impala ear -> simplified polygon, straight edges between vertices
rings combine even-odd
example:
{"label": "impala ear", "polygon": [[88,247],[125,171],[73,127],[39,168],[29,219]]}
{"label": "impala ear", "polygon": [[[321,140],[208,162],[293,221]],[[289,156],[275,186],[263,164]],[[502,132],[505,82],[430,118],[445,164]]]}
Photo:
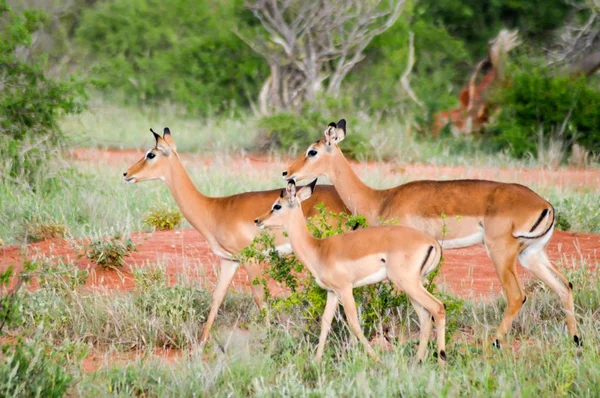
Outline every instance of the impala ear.
{"label": "impala ear", "polygon": [[309,184],[305,186],[299,190],[297,196],[300,200],[301,202],[306,200],[311,197],[312,193],[314,192],[315,186],[317,182],[317,178]]}
{"label": "impala ear", "polygon": [[296,198],[296,187],[295,182],[293,179],[289,179],[286,188],[287,195],[288,197],[288,201],[293,202]]}
{"label": "impala ear", "polygon": [[159,141],[161,138],[159,134],[155,133],[153,129],[151,127],[150,130],[152,133],[155,139],[156,143],[156,145],[158,145]]}
{"label": "impala ear", "polygon": [[345,119],[341,119],[337,124],[332,122],[328,126],[324,133],[325,137],[325,141],[328,146],[333,146],[331,145],[337,144],[345,138],[346,132],[346,123]]}
{"label": "impala ear", "polygon": [[172,150],[176,151],[176,145],[173,139],[169,128],[167,127],[164,128],[163,137],[164,141],[167,143]]}

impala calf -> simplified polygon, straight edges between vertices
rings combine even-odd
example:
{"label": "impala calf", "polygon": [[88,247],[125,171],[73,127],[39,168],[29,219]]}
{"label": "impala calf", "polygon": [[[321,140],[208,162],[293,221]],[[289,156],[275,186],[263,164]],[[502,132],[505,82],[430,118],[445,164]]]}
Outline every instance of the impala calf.
{"label": "impala calf", "polygon": [[551,287],[561,299],[565,313],[568,331],[575,343],[579,345],[581,341],[578,335],[571,285],[565,277],[549,260],[546,253],[546,246],[553,233],[555,217],[554,209],[551,204],[523,185],[481,180],[415,181],[388,189],[373,189],[362,182],[353,170],[338,146],[346,134],[346,123],[343,119],[336,123],[331,123],[324,132],[324,137],[310,146],[282,175],[287,179],[303,180],[325,175],[330,179],[346,205],[351,211],[365,216],[370,225],[374,225],[380,220],[396,219],[400,224],[424,231],[438,240],[444,249],[466,247],[478,244],[484,245],[500,279],[508,303],[504,317],[498,328],[494,344],[498,346],[526,299],[516,268],[517,259],[525,268]]}
{"label": "impala calf", "polygon": [[315,189],[316,179],[312,183],[296,191],[295,183],[290,180],[286,190],[281,192],[269,211],[255,220],[257,227],[283,227],[287,230],[294,253],[311,273],[321,287],[327,290],[327,303],[322,318],[322,323],[316,359],[322,359],[325,342],[340,299],[344,308],[349,325],[352,331],[364,345],[369,355],[377,361],[377,356],[362,332],[352,291],[356,287],[377,283],[387,278],[399,289],[406,292],[418,315],[420,327],[420,339],[416,359],[422,362],[432,327],[432,316],[435,321],[437,332],[438,361],[443,365],[446,361],[445,344],[445,305],[429,293],[424,287],[422,283],[426,276],[435,269],[441,259],[441,247],[436,240],[424,233],[410,228],[398,226],[381,226],[362,229],[323,239],[314,238],[307,229],[301,203],[309,199]]}
{"label": "impala calf", "polygon": [[[155,146],[146,153],[143,158],[133,165],[123,174],[125,181],[132,183],[159,179],[165,182],[184,216],[194,228],[200,232],[208,242],[212,250],[220,259],[220,272],[216,288],[213,293],[210,311],[201,338],[201,344],[206,341],[219,308],[239,264],[234,258],[243,248],[249,245],[257,234],[253,221],[256,214],[269,208],[272,202],[272,198],[279,190],[248,192],[225,197],[207,197],[197,190],[180,159],[173,139],[167,127],[162,137],[151,130],[155,139]],[[334,212],[348,211],[332,186],[320,186],[312,200],[305,204],[306,215],[310,216],[318,214],[314,207],[321,203]],[[244,266],[251,281],[260,275],[259,264],[247,263]],[[262,307],[263,291],[259,285],[251,284],[252,294],[257,305]],[[289,246],[289,241],[279,232],[276,236],[276,246],[281,247]]]}

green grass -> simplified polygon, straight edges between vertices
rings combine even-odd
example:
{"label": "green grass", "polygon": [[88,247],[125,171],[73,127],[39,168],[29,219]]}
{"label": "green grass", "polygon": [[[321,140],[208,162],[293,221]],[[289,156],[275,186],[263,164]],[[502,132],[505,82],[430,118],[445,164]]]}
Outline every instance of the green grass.
{"label": "green grass", "polygon": [[[407,307],[400,308],[393,318],[396,335],[391,352],[381,352],[382,362],[376,365],[364,353],[362,347],[349,338],[343,321],[340,333],[333,333],[328,342],[323,364],[317,365],[313,360],[317,337],[297,312],[271,316],[269,324],[260,314],[248,295],[228,294],[209,344],[202,355],[197,342],[208,308],[208,293],[183,276],[175,286],[168,287],[162,266],[149,266],[135,271],[136,289],[130,292],[97,292],[78,288],[80,275],[67,263],[52,269],[45,263],[37,269],[45,272],[46,280],[41,289],[33,292],[22,291],[19,296],[22,322],[8,332],[55,351],[69,365],[64,368],[73,378],[68,390],[73,394],[83,396],[246,396],[250,395],[265,396],[491,396],[597,396],[600,391],[600,354],[597,348],[600,343],[600,288],[598,271],[582,263],[578,269],[566,272],[574,287],[576,309],[584,344],[581,349],[575,348],[565,332],[564,319],[557,297],[541,284],[533,283],[527,287],[528,300],[516,321],[503,348],[499,350],[490,348],[493,333],[501,318],[505,304],[502,298],[489,302],[468,302],[458,317],[451,320],[461,327],[447,343],[448,367],[442,372],[433,357],[433,342],[426,362],[421,366],[413,364],[418,332],[415,314]],[[86,351],[123,352],[133,348],[145,350],[148,354],[129,364],[110,364],[91,374],[83,373],[79,367]],[[171,364],[162,362],[151,354],[154,347],[171,347],[184,349],[182,360]]]}

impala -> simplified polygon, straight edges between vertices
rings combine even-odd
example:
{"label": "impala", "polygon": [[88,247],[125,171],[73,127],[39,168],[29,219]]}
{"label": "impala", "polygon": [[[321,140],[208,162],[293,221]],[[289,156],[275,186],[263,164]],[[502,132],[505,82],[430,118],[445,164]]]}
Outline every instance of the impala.
{"label": "impala", "polygon": [[[197,190],[180,159],[173,139],[167,127],[162,137],[151,130],[155,139],[155,146],[123,174],[125,181],[132,183],[159,179],[165,182],[184,216],[194,228],[198,230],[208,242],[212,250],[220,259],[220,272],[215,290],[213,292],[210,311],[201,338],[201,343],[206,342],[211,328],[223,299],[237,269],[240,264],[235,259],[235,255],[252,242],[257,233],[253,220],[256,214],[269,208],[273,196],[280,190],[250,192],[224,197],[207,197]],[[332,186],[319,186],[313,199],[304,206],[307,216],[318,214],[313,206],[322,203],[333,212],[348,211]],[[260,272],[259,264],[244,263],[250,282],[257,278]],[[251,284],[253,298],[258,306],[262,307],[263,291],[259,285]],[[276,243],[278,248],[282,249],[289,245],[288,240],[281,233],[276,235]]]}
{"label": "impala", "polygon": [[522,286],[516,271],[516,261],[542,281],[549,285],[560,298],[566,315],[566,322],[569,334],[577,345],[581,344],[577,331],[571,282],[549,261],[545,247],[553,234],[555,213],[551,204],[523,185],[481,180],[415,181],[388,189],[373,189],[362,182],[353,170],[338,146],[346,134],[346,123],[344,119],[336,123],[331,123],[324,132],[324,137],[310,146],[283,174],[284,178],[300,180],[326,175],[331,181],[347,207],[352,211],[365,216],[372,226],[381,220],[393,219],[399,224],[415,228],[431,235],[439,241],[444,249],[466,247],[483,243],[501,281],[508,302],[503,319],[497,330],[494,345],[498,347],[526,299]]}
{"label": "impala", "polygon": [[327,290],[327,302],[322,318],[321,331],[316,356],[317,361],[321,360],[326,339],[339,301],[341,301],[351,330],[363,344],[371,358],[379,360],[360,328],[352,289],[356,287],[377,283],[387,278],[400,290],[405,291],[416,310],[420,325],[420,339],[416,359],[421,362],[425,354],[427,342],[432,329],[432,316],[436,324],[437,336],[438,360],[442,366],[446,362],[445,343],[445,305],[429,293],[422,284],[423,279],[437,267],[441,257],[441,247],[435,239],[421,231],[401,226],[379,226],[362,229],[323,239],[314,238],[307,229],[301,203],[311,197],[317,180],[297,191],[292,179],[275,201],[271,209],[254,221],[258,227],[283,227],[287,230],[294,253],[311,273],[321,287]]}

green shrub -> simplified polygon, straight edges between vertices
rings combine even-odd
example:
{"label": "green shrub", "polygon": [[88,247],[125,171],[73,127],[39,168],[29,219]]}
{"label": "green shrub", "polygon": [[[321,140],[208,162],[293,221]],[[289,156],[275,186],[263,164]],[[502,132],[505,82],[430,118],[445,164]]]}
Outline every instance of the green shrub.
{"label": "green shrub", "polygon": [[65,371],[67,363],[66,359],[51,352],[47,352],[46,347],[38,342],[26,343],[20,341],[15,344],[5,344],[2,350],[3,360],[0,366],[0,395],[4,397],[62,397],[66,394],[73,377]]}
{"label": "green shrub", "polygon": [[180,225],[183,220],[183,217],[181,213],[178,209],[172,209],[165,206],[157,206],[159,207],[154,207],[144,219],[143,224],[152,228],[156,230],[161,230],[161,231],[174,229]]}
{"label": "green shrub", "polygon": [[518,157],[523,157],[529,154],[537,154],[540,145],[548,146],[551,141],[557,141],[563,144],[564,153],[567,153],[575,142],[595,153],[600,152],[600,89],[596,88],[582,77],[578,78],[557,74],[554,70],[538,67],[528,62],[518,67],[513,67],[510,84],[497,90],[495,101],[501,110],[496,123],[487,129],[487,135],[500,147],[510,149],[511,153]]}
{"label": "green shrub", "polygon": [[266,77],[266,66],[260,56],[254,53],[233,31],[248,23],[258,23],[243,6],[240,0],[220,2],[209,0],[177,0],[166,2],[158,0],[111,0],[97,3],[83,13],[81,24],[76,33],[78,43],[88,50],[93,61],[92,75],[109,91],[117,89],[123,91],[127,99],[135,103],[143,103],[169,100],[184,104],[191,110],[205,114],[220,111],[236,104],[246,106],[258,90]]}
{"label": "green shrub", "polygon": [[104,268],[116,268],[125,264],[124,257],[137,248],[131,239],[132,238],[124,238],[119,235],[115,235],[107,238],[102,237],[94,239],[87,245],[85,247],[85,255],[90,260]]}
{"label": "green shrub", "polygon": [[5,0],[0,0],[0,30],[2,38],[0,42],[0,87],[0,135],[4,136],[0,142],[0,177],[12,181],[18,181],[31,184],[40,171],[45,170],[54,153],[53,149],[61,145],[65,138],[58,127],[57,120],[61,115],[81,112],[84,95],[82,83],[73,80],[66,82],[53,81],[45,76],[43,62],[38,59],[28,60],[19,55],[31,45],[32,35],[41,25],[43,18],[42,12],[26,11],[21,14],[13,12]]}

